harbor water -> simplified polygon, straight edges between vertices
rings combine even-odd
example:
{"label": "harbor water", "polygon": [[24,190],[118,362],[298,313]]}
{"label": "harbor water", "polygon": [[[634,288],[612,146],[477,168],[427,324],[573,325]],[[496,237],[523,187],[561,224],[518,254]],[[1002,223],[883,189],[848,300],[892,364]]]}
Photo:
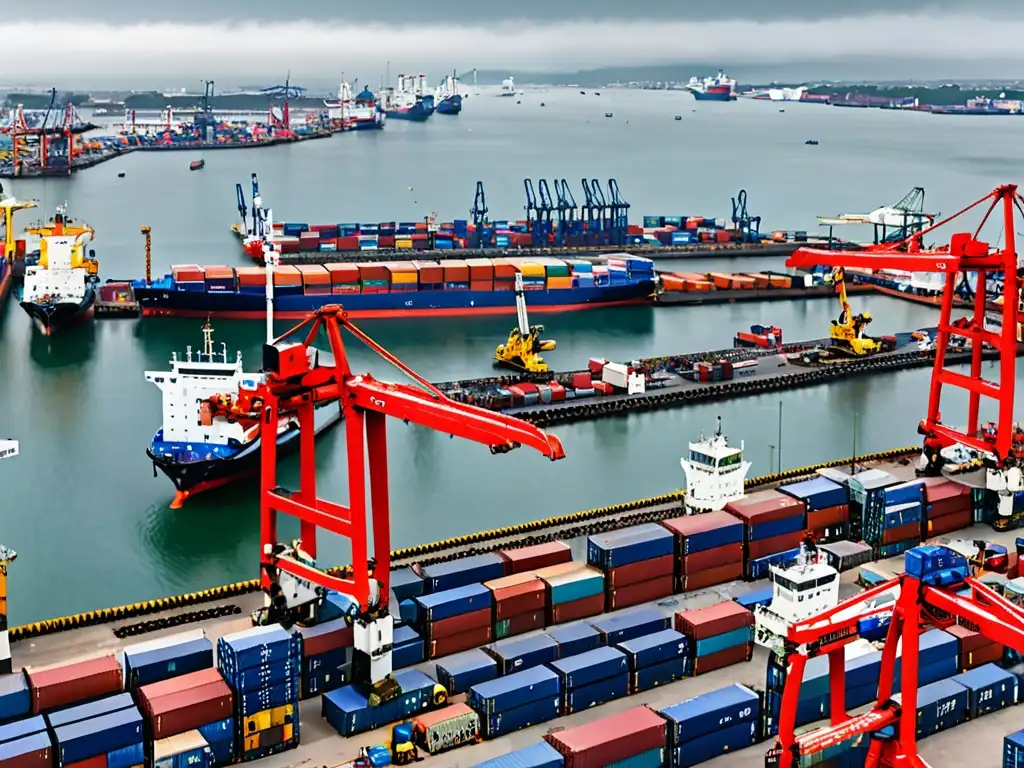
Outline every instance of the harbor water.
{"label": "harbor water", "polygon": [[[70,212],[93,225],[102,278],[128,278],[143,274],[141,225],[153,226],[154,270],[160,275],[173,263],[242,265],[243,258],[227,227],[236,219],[234,185],[258,172],[264,199],[277,220],[320,222],[467,216],[476,180],[485,181],[491,218],[523,218],[523,177],[565,177],[581,203],[580,177],[617,178],[634,222],[644,215],[729,216],[729,197],[747,188],[751,214],[763,216],[763,229],[814,229],[814,216],[866,211],[898,200],[913,186],[925,186],[929,211],[951,213],[1000,183],[1016,181],[1024,163],[999,156],[1016,127],[1012,119],[949,118],[892,112],[750,102],[696,104],[684,93],[605,91],[598,97],[569,90],[525,91],[520,99],[468,98],[463,114],[269,150],[208,152],[205,169],[192,174],[182,153],[130,155],[67,180],[6,182],[7,193],[39,200],[42,216],[67,200]],[[174,491],[165,477],[155,478],[144,451],[160,422],[160,392],[143,380],[143,371],[165,369],[172,352],[199,347],[201,321],[109,320],[44,339],[13,300],[0,313],[0,436],[20,439],[22,456],[0,463],[0,541],[20,552],[10,571],[10,619],[13,624],[211,586],[256,576],[258,537],[257,492],[245,483],[191,499],[177,512],[167,508]],[[554,464],[524,450],[505,456],[413,426],[389,424],[393,542],[402,546],[660,493],[682,486],[679,455],[719,414],[732,441],[744,440],[754,474],[865,452],[919,442],[915,426],[926,410],[927,369],[773,395],[558,427],[569,458]],[[824,337],[838,303],[825,300],[693,307],[605,309],[542,318],[558,349],[545,356],[554,369],[579,368],[593,355],[616,360],[730,346],[734,333],[755,323],[779,325],[788,341]],[[505,339],[514,317],[371,320],[359,325],[422,375],[434,381],[490,375],[494,346]],[[937,311],[888,298],[855,295],[854,308],[872,312],[874,333],[886,333],[932,325]],[[319,443],[320,494],[345,502],[344,444],[340,430]],[[258,369],[263,323],[214,320],[215,340],[243,353],[247,370]],[[782,267],[781,260],[733,258],[680,263],[678,269],[745,271]],[[353,341],[348,346],[354,369],[393,379],[396,373]],[[338,541],[320,545],[324,565],[344,562],[348,554]],[[943,412],[956,424],[965,403],[952,397]],[[296,479],[293,459],[282,472],[286,482]]]}

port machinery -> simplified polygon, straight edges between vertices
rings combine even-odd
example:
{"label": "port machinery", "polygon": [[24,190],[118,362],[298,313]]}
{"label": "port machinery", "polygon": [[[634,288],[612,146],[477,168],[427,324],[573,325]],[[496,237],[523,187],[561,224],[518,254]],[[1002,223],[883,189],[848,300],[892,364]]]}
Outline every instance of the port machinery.
{"label": "port machinery", "polygon": [[[547,180],[541,178],[535,188],[532,179],[525,179],[527,223],[532,236],[532,248],[565,247],[572,238],[586,237],[587,246],[626,246],[628,237],[628,213],[630,205],[622,196],[616,178],[608,179],[607,198],[599,180],[582,178],[584,204],[578,207],[567,180],[555,179],[551,182],[555,193],[553,198]],[[558,226],[554,227],[553,216],[557,216]]]}
{"label": "port machinery", "polygon": [[[787,672],[782,697],[776,743],[766,752],[765,768],[797,768],[806,758],[843,747],[866,735],[871,739],[864,768],[930,768],[917,753],[917,703],[920,632],[928,625],[944,629],[963,620],[987,638],[1024,653],[1024,611],[969,575],[969,563],[963,555],[942,546],[921,546],[906,552],[906,572],[808,619],[791,624],[784,641]],[[861,628],[869,626],[872,618],[893,611],[882,653],[877,702],[871,710],[854,716],[845,710],[845,646],[860,638]],[[828,656],[830,687],[830,725],[796,736],[795,729],[801,682],[809,658]],[[900,701],[892,700],[898,652],[900,656]],[[897,595],[894,603],[872,609],[871,602],[886,593]]]}
{"label": "port machinery", "polygon": [[[566,455],[558,438],[516,418],[452,401],[353,325],[340,305],[322,307],[290,331],[264,346],[264,381],[254,389],[208,400],[213,413],[260,426],[278,423],[282,415],[295,415],[299,424],[299,489],[286,491],[278,482],[276,440],[261,442],[260,579],[266,598],[265,607],[252,616],[256,624],[313,620],[315,607],[327,590],[336,590],[352,600],[347,616],[354,629],[354,649],[350,680],[368,690],[371,706],[402,694],[392,674],[391,650],[394,622],[388,610],[391,540],[387,466],[386,415],[489,446],[494,455],[527,445],[554,461]],[[317,497],[314,410],[316,405],[340,400],[345,422],[349,502],[346,507]],[[415,382],[411,384],[386,383],[350,370],[342,334],[343,329]],[[338,576],[315,568],[318,529],[346,538],[351,542],[352,566]],[[300,520],[300,538],[287,545],[278,541],[277,514],[289,515]],[[322,331],[328,337],[330,358],[312,345]],[[370,531],[367,522],[367,492],[370,496]],[[368,540],[372,530],[373,557]],[[288,341],[304,334],[299,342]]]}
{"label": "port machinery", "polygon": [[[972,316],[965,322],[951,318],[959,274],[977,272],[979,285],[985,285],[987,276],[1001,271],[1005,276],[1018,275],[1018,258],[1016,249],[1015,211],[1024,216],[1023,200],[1016,185],[1002,185],[972,204],[897,243],[888,243],[853,251],[800,248],[785,262],[791,267],[814,267],[887,269],[944,274],[944,282],[927,411],[917,430],[925,438],[919,472],[928,475],[940,475],[946,459],[954,453],[969,453],[986,469],[985,486],[998,494],[998,527],[1008,528],[1014,523],[1013,502],[1015,493],[1024,490],[1024,433],[1014,420],[1015,366],[1021,316],[1021,279],[1004,279],[998,331],[986,326],[987,292],[975,292]],[[952,233],[948,246],[924,251],[921,247],[924,235],[988,204],[975,231]],[[967,391],[969,398],[967,426],[961,431],[942,422],[941,397],[944,386]],[[969,376],[951,369],[946,361],[951,336],[971,341],[971,359]],[[1003,246],[999,249],[978,238],[993,214],[1001,219]],[[994,347],[998,355],[998,382],[982,378],[983,345]],[[981,397],[997,401],[998,407],[996,422],[979,423]]]}

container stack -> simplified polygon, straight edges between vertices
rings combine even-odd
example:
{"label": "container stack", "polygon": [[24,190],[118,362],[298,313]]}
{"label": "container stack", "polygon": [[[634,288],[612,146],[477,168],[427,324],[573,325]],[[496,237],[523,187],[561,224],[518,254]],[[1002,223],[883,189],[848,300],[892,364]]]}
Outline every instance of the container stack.
{"label": "container stack", "polygon": [[45,720],[41,715],[9,723],[0,727],[0,764],[14,766],[18,768],[52,768],[54,764],[52,744],[47,730]]}
{"label": "container stack", "polygon": [[982,715],[1009,707],[1017,703],[1018,687],[1018,678],[1013,674],[993,664],[987,664],[954,676],[951,680],[967,689],[969,700],[969,719],[973,720]]}
{"label": "container stack", "polygon": [[123,664],[126,691],[177,676],[213,667],[213,644],[201,629],[124,647]]}
{"label": "container stack", "polygon": [[29,690],[31,714],[40,714],[73,704],[123,692],[123,671],[115,656],[109,655],[83,661],[62,665],[39,668],[25,668],[25,675]]}
{"label": "container stack", "polygon": [[588,537],[587,554],[588,564],[604,572],[606,593],[605,610],[611,611],[636,605],[673,594],[675,566],[673,533],[659,524],[646,524]]}
{"label": "container stack", "polygon": [[545,741],[499,756],[472,767],[473,768],[564,768],[564,757]]}
{"label": "container stack", "polygon": [[[1004,737],[1003,748],[1003,759],[1002,768],[1024,768],[1024,729]],[[558,768],[558,764],[547,762],[542,762],[539,753],[535,759],[537,763],[529,763],[524,768]],[[513,765],[508,762],[500,766],[496,765],[488,765],[488,768],[519,768],[519,764]]]}
{"label": "container stack", "polygon": [[482,649],[489,655],[495,659],[499,676],[504,676],[552,662],[559,658],[559,647],[557,642],[545,633],[524,638],[512,638]]}
{"label": "container stack", "polygon": [[568,562],[539,569],[534,573],[545,582],[547,611],[546,625],[554,625],[598,615],[603,612],[605,601],[604,574],[599,570],[578,562]]}
{"label": "container stack", "polygon": [[450,590],[499,578],[506,575],[506,561],[497,553],[487,553],[430,565],[421,569],[426,593],[435,593]]}
{"label": "container stack", "polygon": [[547,735],[543,738],[563,756],[564,768],[593,768],[597,766],[635,766],[639,768],[653,768],[666,764],[666,740],[667,722],[662,716],[647,707],[639,706],[592,722]]}
{"label": "container stack", "polygon": [[970,526],[973,522],[972,493],[969,487],[944,478],[930,478],[925,480],[925,513],[922,520],[922,539],[946,535]]}
{"label": "container stack", "polygon": [[492,592],[493,608],[494,638],[498,640],[545,627],[547,608],[547,596],[545,582],[532,573],[523,572],[485,582],[484,586]]}
{"label": "container stack", "polygon": [[870,503],[862,510],[863,540],[876,548],[879,560],[897,556],[920,544],[924,503],[924,485],[922,481],[914,481],[884,487],[872,495]]}
{"label": "container stack", "polygon": [[613,646],[629,640],[662,631],[669,628],[671,621],[669,617],[663,615],[659,610],[652,608],[641,608],[627,611],[623,611],[603,617],[590,623],[600,634],[604,645]]}
{"label": "container stack", "polygon": [[751,611],[735,602],[730,601],[716,604],[705,608],[680,612],[675,615],[675,629],[689,639],[689,652],[692,658],[692,674],[696,676],[727,666],[749,660],[752,654],[754,618]]}
{"label": "container stack", "polygon": [[147,751],[153,742],[197,729],[207,739],[217,765],[225,765],[234,762],[238,727],[235,715],[235,696],[218,669],[207,669],[141,687],[137,692],[137,700],[146,722]]}
{"label": "container stack", "polygon": [[309,627],[301,627],[296,630],[302,636],[302,657],[300,675],[300,698],[307,699],[337,688],[344,683],[344,667],[352,661],[353,630],[345,618],[338,618]]}
{"label": "container stack", "polygon": [[727,505],[726,510],[744,522],[745,562],[745,577],[752,580],[767,573],[767,568],[763,560],[771,556],[798,550],[806,534],[806,523],[805,506],[802,501],[776,491],[770,490],[747,495],[744,499]]}
{"label": "container stack", "polygon": [[603,638],[600,632],[591,625],[584,622],[576,623],[550,629],[546,634],[558,644],[559,651],[558,658],[567,658],[600,647],[603,643]]}
{"label": "container stack", "polygon": [[218,667],[234,693],[236,728],[241,749],[240,759],[245,761],[275,754],[299,746],[300,726],[298,705],[302,657],[302,636],[285,631],[280,625],[250,629],[218,639]]}
{"label": "container stack", "polygon": [[873,513],[874,509],[879,505],[884,506],[883,490],[887,487],[899,484],[899,480],[889,473],[876,469],[869,469],[850,476],[847,482],[850,496],[850,540],[857,541],[864,540],[864,520]]}
{"label": "container stack", "polygon": [[344,686],[324,694],[321,698],[322,716],[342,736],[349,737],[387,725],[431,709],[438,700],[438,684],[420,670],[409,669],[395,672],[393,676],[401,689],[402,695],[371,707],[364,692],[351,685]]}
{"label": "container stack", "polygon": [[31,706],[31,699],[28,682],[23,672],[18,672],[0,676],[0,724],[26,717],[30,714]]}
{"label": "container stack", "polygon": [[[964,723],[968,719],[970,698],[967,688],[952,680],[942,680],[920,687],[917,692],[917,738],[921,739],[927,736]],[[901,695],[897,692],[892,699],[898,704],[902,704]]]}
{"label": "container stack", "polygon": [[126,768],[143,764],[145,758],[143,718],[131,695],[124,693],[56,712],[47,716],[57,755],[57,765],[66,766],[88,760],[116,768]]}
{"label": "container stack", "polygon": [[436,665],[436,679],[446,690],[449,696],[465,693],[474,685],[494,679],[499,676],[497,659],[480,649],[474,649],[451,656]]}
{"label": "container stack", "polygon": [[676,592],[689,592],[743,578],[743,543],[744,527],[741,521],[726,511],[714,511],[705,514],[685,516],[662,521],[662,525],[675,535],[675,564]]}
{"label": "container stack", "polygon": [[414,598],[417,605],[417,625],[427,642],[428,658],[433,659],[484,645],[493,639],[492,614],[493,593],[482,584],[467,585]]}
{"label": "container stack", "polygon": [[394,604],[398,606],[398,617],[404,624],[414,621],[416,614],[415,598],[426,593],[424,579],[410,568],[401,568],[390,572],[390,591],[393,596]]}
{"label": "container stack", "polygon": [[426,660],[426,649],[424,640],[413,627],[401,625],[394,628],[393,637],[393,644],[392,661],[394,670],[413,666]]}
{"label": "container stack", "polygon": [[806,527],[818,542],[827,543],[849,539],[849,492],[847,487],[820,476],[802,482],[781,486],[778,491],[805,502],[806,508]]}
{"label": "container stack", "polygon": [[986,664],[1000,662],[1004,655],[1004,646],[991,640],[980,633],[961,625],[952,625],[944,631],[957,638],[959,645],[959,671],[966,671]]}
{"label": "container stack", "polygon": [[563,698],[562,703],[562,713],[566,716],[628,695],[630,674],[629,663],[624,652],[614,647],[601,647],[578,655],[552,662],[549,666],[560,678]]}
{"label": "container stack", "polygon": [[492,739],[540,723],[555,719],[559,715],[562,690],[559,675],[545,667],[537,667],[473,686],[469,691],[468,705],[480,715],[481,733],[485,739]]}
{"label": "container stack", "polygon": [[543,568],[569,562],[572,560],[571,550],[568,545],[560,541],[551,542],[514,549],[500,550],[497,554],[505,561],[508,574],[528,573]]}
{"label": "container stack", "polygon": [[176,768],[180,766],[191,768],[207,768],[215,763],[215,759],[211,747],[199,731],[194,730],[154,742],[153,748],[153,762],[154,768]]}
{"label": "container stack", "polygon": [[758,695],[744,686],[738,684],[697,696],[659,711],[668,724],[667,742],[671,758],[671,765],[681,768],[688,768],[718,756],[754,745],[758,740],[761,705]]}
{"label": "container stack", "polygon": [[620,643],[616,647],[626,655],[629,664],[630,682],[629,692],[633,694],[649,690],[685,677],[689,675],[689,642],[687,637],[672,628]]}

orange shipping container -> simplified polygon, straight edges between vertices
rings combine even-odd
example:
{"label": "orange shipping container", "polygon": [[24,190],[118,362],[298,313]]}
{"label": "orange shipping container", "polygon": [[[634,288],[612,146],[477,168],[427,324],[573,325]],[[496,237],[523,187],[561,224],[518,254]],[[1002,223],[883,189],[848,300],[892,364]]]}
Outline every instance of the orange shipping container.
{"label": "orange shipping container", "polygon": [[307,286],[317,285],[318,286],[329,286],[331,283],[331,274],[321,265],[298,265],[297,268],[302,276],[303,284]]}
{"label": "orange shipping container", "polygon": [[470,290],[479,291],[491,291],[494,289],[494,285],[493,281],[487,280],[470,281]]}
{"label": "orange shipping container", "polygon": [[568,289],[572,289],[572,277],[547,277],[547,287],[549,290]]}
{"label": "orange shipping container", "polygon": [[716,288],[724,290],[731,288],[732,284],[733,276],[729,274],[713,272],[714,273],[709,273],[708,277],[713,283]]}
{"label": "orange shipping container", "polygon": [[705,281],[707,278],[705,274],[686,272],[673,272],[672,275],[681,279],[686,280]]}
{"label": "orange shipping container", "polygon": [[219,279],[224,280],[234,278],[234,272],[233,268],[226,266],[215,265],[204,267],[205,279]]}
{"label": "orange shipping container", "polygon": [[468,264],[462,260],[447,260],[443,263],[444,279],[444,283],[468,283],[470,280],[470,272]]}
{"label": "orange shipping container", "polygon": [[177,282],[202,282],[204,279],[204,272],[203,268],[197,265],[180,265],[172,267],[172,273],[173,279]]}
{"label": "orange shipping container", "polygon": [[788,276],[778,275],[769,275],[770,285],[774,288],[788,288],[792,287],[792,278]]}
{"label": "orange shipping container", "polygon": [[768,288],[770,284],[770,279],[768,275],[757,273],[748,273],[746,276],[754,280],[754,286],[757,288]]}
{"label": "orange shipping container", "polygon": [[330,263],[323,266],[330,275],[332,285],[354,285],[359,283],[360,275],[358,266],[354,264],[338,263]]}
{"label": "orange shipping container", "polygon": [[433,262],[414,262],[419,271],[419,283],[427,285],[444,283],[444,269],[439,263]]}
{"label": "orange shipping container", "polygon": [[275,285],[302,285],[302,275],[296,266],[292,265],[280,265],[274,269],[273,280]]}
{"label": "orange shipping container", "polygon": [[358,265],[359,275],[361,280],[386,280],[390,278],[390,273],[384,265],[378,264],[370,264],[362,263]]}
{"label": "orange shipping container", "polygon": [[236,269],[236,274],[238,279],[239,285],[246,286],[264,286],[266,282],[266,270],[262,267],[241,267]]}
{"label": "orange shipping container", "polygon": [[490,259],[482,258],[473,258],[465,260],[470,272],[470,282],[493,280],[494,276],[494,266]]}
{"label": "orange shipping container", "polygon": [[684,280],[684,290],[689,291],[711,291],[713,287],[712,283],[706,280]]}
{"label": "orange shipping container", "polygon": [[753,278],[739,275],[733,277],[733,288],[737,289],[750,290],[754,289],[755,285],[755,282]]}
{"label": "orange shipping container", "polygon": [[728,243],[732,241],[733,237],[732,232],[725,230],[716,230],[715,235],[715,241],[719,243]]}
{"label": "orange shipping container", "polygon": [[516,274],[518,270],[516,266],[505,259],[501,258],[496,258],[491,260],[493,265],[495,280],[514,280]]}
{"label": "orange shipping container", "polygon": [[666,274],[662,276],[663,287],[666,292],[675,292],[684,290],[684,283],[683,279],[669,274]]}

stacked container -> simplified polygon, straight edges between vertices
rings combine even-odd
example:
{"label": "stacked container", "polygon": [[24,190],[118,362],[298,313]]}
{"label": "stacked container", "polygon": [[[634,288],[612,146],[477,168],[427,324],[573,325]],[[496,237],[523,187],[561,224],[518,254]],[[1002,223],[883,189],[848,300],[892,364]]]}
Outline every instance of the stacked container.
{"label": "stacked container", "polygon": [[629,664],[630,680],[629,692],[633,694],[654,688],[688,676],[689,668],[688,639],[678,631],[671,629],[665,630],[619,643],[616,647],[626,655]]}
{"label": "stacked container", "polygon": [[862,540],[864,536],[864,520],[873,513],[874,509],[879,505],[884,506],[884,488],[899,484],[899,480],[889,473],[876,469],[870,469],[858,473],[850,477],[847,482],[850,495],[850,539],[856,541]]}
{"label": "stacked container", "polygon": [[561,682],[558,674],[545,667],[536,667],[473,686],[469,691],[468,705],[480,715],[482,736],[487,739],[495,738],[536,724],[554,719],[560,714]]}
{"label": "stacked container", "polygon": [[697,696],[659,711],[668,724],[667,742],[671,757],[671,764],[677,768],[688,768],[718,756],[754,745],[758,740],[761,705],[758,695],[743,685],[734,685]]}
{"label": "stacked container", "polygon": [[[1024,729],[1004,737],[1003,748],[1003,757],[1002,768],[1024,768]],[[522,768],[532,768],[536,766],[540,768],[559,768],[556,764],[549,762],[541,762],[539,753],[535,763],[529,763]],[[488,768],[519,768],[519,766],[508,763],[500,765],[488,766]],[[0,753],[4,747],[0,745]]]}
{"label": "stacked container", "polygon": [[199,731],[194,730],[154,742],[153,748],[153,768],[207,768],[215,763],[215,757],[209,744]]}
{"label": "stacked container", "polygon": [[193,730],[199,730],[208,739],[216,764],[228,764],[234,761],[236,736],[235,699],[231,689],[217,669],[207,669],[138,688],[137,699],[146,721],[147,749],[152,742]]}
{"label": "stacked container", "polygon": [[604,610],[605,598],[604,589],[604,574],[599,570],[578,562],[567,562],[536,570],[536,575],[544,581],[546,590],[547,624],[552,625],[598,615]]}
{"label": "stacked container", "polygon": [[543,634],[522,638],[512,638],[482,649],[496,660],[499,677],[507,675],[552,662],[559,658],[559,644],[548,635]]}
{"label": "stacked container", "polygon": [[[806,535],[805,506],[802,501],[776,491],[769,490],[748,495],[742,500],[730,503],[725,509],[744,522],[746,577],[751,579],[756,569],[756,561],[798,548]],[[762,564],[761,569],[766,571]]]}
{"label": "stacked container", "polygon": [[617,648],[601,647],[594,650],[553,662],[549,665],[561,679],[563,698],[562,714],[569,715],[626,696],[629,692],[629,664],[626,654]]}
{"label": "stacked container", "polygon": [[0,676],[0,724],[26,717],[31,712],[31,699],[28,682],[23,672],[19,672]]}
{"label": "stacked container", "polygon": [[956,637],[959,643],[959,670],[966,671],[990,663],[996,663],[1002,660],[1004,655],[1004,647],[979,633],[961,625],[953,625],[946,629],[948,633]]}
{"label": "stacked container", "polygon": [[598,766],[635,766],[639,768],[652,768],[666,764],[666,740],[667,722],[661,715],[646,707],[640,706],[586,724],[545,735],[545,740],[564,757],[564,768],[594,768]]}
{"label": "stacked container", "polygon": [[751,611],[735,602],[730,601],[716,604],[705,608],[680,612],[675,615],[675,628],[689,639],[689,651],[692,657],[692,674],[697,675],[749,660],[752,653],[754,617]]}
{"label": "stacked container", "polygon": [[602,644],[612,646],[639,637],[668,629],[670,625],[670,618],[662,614],[659,610],[652,608],[640,608],[627,611],[623,611],[603,617],[590,623],[600,633]]}
{"label": "stacked container", "polygon": [[130,690],[173,677],[213,667],[213,644],[201,629],[124,647],[123,664],[126,690]]}
{"label": "stacked container", "polygon": [[418,669],[396,671],[393,675],[402,692],[400,696],[371,707],[364,692],[352,685],[345,686],[329,692],[321,697],[322,715],[341,736],[350,737],[430,710],[439,698],[438,684]]}
{"label": "stacked container", "polygon": [[446,690],[449,696],[465,693],[474,685],[494,679],[499,676],[498,662],[494,657],[479,648],[451,656],[436,665],[436,679]]}
{"label": "stacked container", "polygon": [[301,627],[296,630],[302,636],[302,655],[300,675],[300,698],[310,698],[338,687],[344,682],[343,667],[352,660],[353,630],[344,618],[328,620],[311,627]]}
{"label": "stacked container", "polygon": [[47,717],[57,754],[57,764],[65,766],[87,760],[93,760],[111,768],[125,768],[141,765],[145,759],[143,718],[130,693],[124,693],[54,713]]}
{"label": "stacked container", "polygon": [[778,491],[805,502],[806,510],[806,527],[816,540],[825,543],[847,539],[849,535],[849,495],[847,487],[820,476],[802,482],[781,486]]}
{"label": "stacked container", "polygon": [[925,480],[925,513],[922,519],[922,539],[946,535],[970,526],[973,522],[972,495],[969,487],[944,478],[930,478]]}
{"label": "stacked container", "polygon": [[[478,764],[472,768],[564,768],[564,757],[547,742],[542,742],[499,756]],[[1015,764],[1013,768],[1017,768]]]}
{"label": "stacked container", "polygon": [[920,543],[924,501],[924,485],[921,480],[884,487],[872,496],[871,503],[862,511],[863,540],[877,548],[879,559],[897,556]]}
{"label": "stacked container", "polygon": [[967,689],[969,700],[969,719],[974,719],[984,714],[1006,708],[1017,703],[1018,680],[1015,674],[1002,669],[994,664],[987,664],[952,677],[952,681]]}
{"label": "stacked container", "polygon": [[472,584],[416,597],[417,611],[417,622],[427,643],[428,658],[433,659],[486,644],[493,639],[492,616],[493,593],[482,584]]}
{"label": "stacked container", "polygon": [[489,581],[484,584],[493,594],[493,603],[494,638],[498,640],[545,627],[547,603],[547,590],[544,582],[532,573],[518,573]]}
{"label": "stacked container", "polygon": [[487,553],[430,565],[421,569],[425,591],[431,593],[445,591],[502,577],[507,574],[505,561],[499,554]]}
{"label": "stacked container", "polygon": [[588,564],[604,572],[606,593],[605,610],[609,611],[636,605],[673,594],[675,566],[674,534],[659,524],[647,524],[589,536],[587,550]]}
{"label": "stacked container", "polygon": [[52,746],[44,718],[40,716],[10,723],[0,727],[0,764],[15,766],[19,768],[52,768],[54,764]]}
{"label": "stacked container", "polygon": [[394,627],[392,661],[394,670],[409,667],[423,662],[426,658],[426,652],[425,641],[412,626],[399,625]]}
{"label": "stacked container", "polygon": [[584,622],[576,623],[550,629],[546,634],[558,644],[558,658],[567,658],[600,647],[603,643],[603,638],[600,632],[591,625]]}
{"label": "stacked container", "polygon": [[737,518],[725,511],[714,511],[704,514],[687,516],[665,520],[661,524],[675,535],[675,572],[677,592],[688,592],[743,578],[743,542],[744,526]]}
{"label": "stacked container", "polygon": [[39,714],[80,702],[123,692],[123,671],[115,656],[109,655],[88,660],[50,667],[25,669],[30,698],[31,714]]}
{"label": "stacked container", "polygon": [[360,274],[358,266],[354,264],[345,264],[332,263],[324,265],[331,277],[331,294],[348,294],[360,292]]}
{"label": "stacked container", "polygon": [[[953,680],[942,680],[920,687],[917,692],[917,738],[919,739],[964,723],[968,718],[970,707],[970,697],[967,689]],[[895,702],[902,705],[901,694],[897,693],[892,696]]]}
{"label": "stacked container", "polygon": [[242,760],[256,759],[297,747],[299,742],[299,715],[298,706],[302,659],[302,636],[287,632],[278,624],[249,630],[221,637],[218,642],[218,666],[235,695],[235,715]]}
{"label": "stacked container", "polygon": [[500,550],[497,554],[506,562],[506,570],[508,574],[530,573],[538,569],[572,561],[571,548],[562,541],[553,541],[547,543],[512,549]]}

